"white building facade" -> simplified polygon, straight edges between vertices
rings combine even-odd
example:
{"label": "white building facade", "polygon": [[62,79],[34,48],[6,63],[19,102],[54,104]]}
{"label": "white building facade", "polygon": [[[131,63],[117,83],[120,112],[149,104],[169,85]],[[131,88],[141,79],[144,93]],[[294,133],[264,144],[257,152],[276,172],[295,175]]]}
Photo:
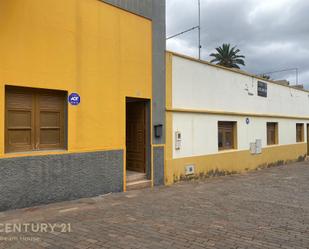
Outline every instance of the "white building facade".
{"label": "white building facade", "polygon": [[307,138],[309,119],[309,91],[292,87],[264,79],[238,71],[229,69],[167,51],[166,58],[167,69],[166,74],[166,134],[167,138],[166,159],[166,184],[182,181],[246,172],[259,169],[293,162],[307,160]]}

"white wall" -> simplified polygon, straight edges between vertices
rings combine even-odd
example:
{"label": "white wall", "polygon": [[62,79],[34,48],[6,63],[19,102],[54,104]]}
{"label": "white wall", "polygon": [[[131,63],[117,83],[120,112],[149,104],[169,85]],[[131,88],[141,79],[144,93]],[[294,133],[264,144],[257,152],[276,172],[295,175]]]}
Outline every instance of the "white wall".
{"label": "white wall", "polygon": [[[267,98],[263,97],[257,96],[257,82],[261,80],[245,75],[205,64],[185,58],[173,55],[172,79],[173,83],[173,97],[172,108],[209,110],[220,111],[229,111],[246,113],[270,114],[296,116],[308,116],[309,112],[309,93],[304,91],[299,90],[266,81],[267,85]],[[247,93],[254,94],[251,96]]]}
{"label": "white wall", "polygon": [[[225,111],[241,113],[260,114],[268,114],[288,116],[296,116],[309,117],[309,96],[308,92],[303,91],[265,81],[267,84],[267,98],[257,96],[257,82],[262,80],[249,76],[240,74],[173,55],[172,96],[172,107],[179,109],[214,111]],[[181,149],[176,151],[175,146],[175,139],[173,139],[173,158],[187,157],[219,153],[226,153],[227,151],[218,151],[218,121],[232,121],[237,122],[237,150],[249,150],[250,142],[255,142],[256,139],[262,139],[262,148],[267,147],[267,141],[266,122],[278,122],[278,145],[296,144],[296,123],[303,123],[305,132],[304,136],[306,141],[306,125],[309,121],[304,119],[260,117],[250,116],[213,114],[182,112],[173,112],[173,137],[175,137],[175,132],[179,130],[182,134]],[[249,118],[249,124],[246,124],[246,118]],[[248,92],[253,94],[253,96],[249,96]]]}
{"label": "white wall", "polygon": [[232,121],[237,122],[237,150],[249,150],[250,142],[255,142],[256,139],[262,139],[262,148],[267,147],[267,141],[266,122],[278,122],[278,145],[296,144],[296,123],[304,123],[304,136],[306,142],[306,124],[309,123],[308,120],[295,119],[275,118],[253,117],[249,117],[249,124],[246,124],[246,116],[227,115],[207,114],[185,113],[175,112],[173,115],[173,138],[176,131],[180,131],[182,135],[181,145],[181,149],[177,150],[175,148],[175,139],[173,139],[173,158],[186,157],[228,152],[226,151],[218,151],[218,121]]}

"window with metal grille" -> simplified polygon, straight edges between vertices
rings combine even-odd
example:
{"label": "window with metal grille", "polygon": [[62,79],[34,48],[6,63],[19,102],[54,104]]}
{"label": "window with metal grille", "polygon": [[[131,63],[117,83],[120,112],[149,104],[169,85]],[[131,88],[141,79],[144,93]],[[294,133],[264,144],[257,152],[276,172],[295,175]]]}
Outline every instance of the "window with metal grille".
{"label": "window with metal grille", "polygon": [[235,123],[233,122],[223,122],[219,121],[218,124],[218,149],[220,150],[235,149],[234,146],[234,132],[235,134],[234,127]]}
{"label": "window with metal grille", "polygon": [[61,149],[65,149],[65,106],[66,92],[62,91],[36,89],[21,87],[6,87],[5,113],[6,117],[5,128],[5,152],[18,152],[44,150]]}

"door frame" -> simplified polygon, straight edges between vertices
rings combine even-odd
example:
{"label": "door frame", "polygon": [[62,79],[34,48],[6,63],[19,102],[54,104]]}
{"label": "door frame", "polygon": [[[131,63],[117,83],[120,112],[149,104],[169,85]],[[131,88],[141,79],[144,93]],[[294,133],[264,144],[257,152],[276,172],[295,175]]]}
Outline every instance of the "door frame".
{"label": "door frame", "polygon": [[[125,140],[126,138],[126,119],[127,107],[127,103],[132,102],[138,101],[142,101],[146,104],[145,109],[146,113],[145,118],[146,125],[145,123],[146,135],[146,150],[145,154],[146,158],[145,163],[146,163],[145,167],[145,171],[148,180],[151,180],[152,174],[152,165],[151,160],[152,156],[151,143],[152,142],[151,137],[151,99],[138,98],[130,97],[125,97],[125,125]],[[124,159],[125,161],[125,165],[124,169],[126,172],[126,150]],[[126,139],[125,141],[125,151],[126,149]],[[124,171],[124,176],[126,176],[126,174]]]}

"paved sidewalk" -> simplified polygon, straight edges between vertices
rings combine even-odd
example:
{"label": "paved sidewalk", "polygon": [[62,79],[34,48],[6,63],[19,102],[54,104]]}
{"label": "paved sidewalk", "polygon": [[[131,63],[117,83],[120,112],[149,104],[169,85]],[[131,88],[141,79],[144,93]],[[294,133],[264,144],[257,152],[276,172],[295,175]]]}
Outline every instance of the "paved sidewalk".
{"label": "paved sidewalk", "polygon": [[[309,162],[302,162],[244,174],[159,187],[108,195],[92,198],[47,205],[25,209],[4,212],[0,213],[0,229],[8,228],[16,231],[10,233],[0,232],[0,248],[46,248],[51,249],[62,248],[66,249],[77,248],[188,248],[299,248],[309,248]],[[39,228],[38,232],[30,231]]]}

